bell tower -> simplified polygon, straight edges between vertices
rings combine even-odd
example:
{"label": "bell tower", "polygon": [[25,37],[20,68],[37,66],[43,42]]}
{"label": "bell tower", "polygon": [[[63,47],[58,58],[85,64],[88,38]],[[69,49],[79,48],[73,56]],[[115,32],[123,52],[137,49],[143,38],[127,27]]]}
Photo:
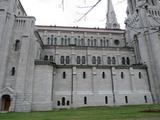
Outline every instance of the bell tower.
{"label": "bell tower", "polygon": [[127,37],[128,45],[132,47],[134,47],[136,62],[138,64],[142,64],[147,66],[149,79],[150,87],[150,89],[152,93],[154,102],[156,103],[160,103],[160,73],[159,75],[160,67],[160,51],[159,53],[160,47],[160,7],[159,0],[128,0],[127,16],[128,16],[125,22],[127,31]]}

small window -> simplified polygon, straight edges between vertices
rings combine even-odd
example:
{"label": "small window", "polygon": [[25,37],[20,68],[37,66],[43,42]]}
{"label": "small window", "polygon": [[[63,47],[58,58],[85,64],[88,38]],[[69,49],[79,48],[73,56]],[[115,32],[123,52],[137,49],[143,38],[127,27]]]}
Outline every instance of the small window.
{"label": "small window", "polygon": [[102,73],[102,78],[105,79],[105,72]]}
{"label": "small window", "polygon": [[122,57],[122,65],[125,65],[125,59],[126,58]]}
{"label": "small window", "polygon": [[53,61],[53,56],[50,56],[50,61]]}
{"label": "small window", "polygon": [[77,56],[77,64],[80,64],[80,56]]}
{"label": "small window", "polygon": [[87,104],[87,97],[84,97],[84,104]]}
{"label": "small window", "polygon": [[105,96],[105,104],[108,104],[108,98],[109,97]]}
{"label": "small window", "polygon": [[92,64],[96,64],[96,57],[94,55],[92,58]]}
{"label": "small window", "polygon": [[125,73],[121,72],[121,79],[124,79],[124,74]]}
{"label": "small window", "polygon": [[86,72],[83,72],[83,79],[87,78],[86,77]]}
{"label": "small window", "polygon": [[20,48],[20,40],[16,40],[15,45],[15,51],[18,51]]}
{"label": "small window", "polygon": [[63,97],[62,100],[62,106],[65,106],[65,97]]}
{"label": "small window", "polygon": [[142,77],[142,73],[140,71],[139,73],[139,79],[143,78]]}
{"label": "small window", "polygon": [[144,96],[145,103],[148,103],[147,96]]}
{"label": "small window", "polygon": [[125,96],[125,103],[128,103],[128,96]]}
{"label": "small window", "polygon": [[44,57],[44,60],[48,60],[48,56],[46,54]]}
{"label": "small window", "polygon": [[120,41],[118,40],[114,40],[114,44],[117,45],[121,44],[120,43]]}
{"label": "small window", "polygon": [[66,79],[66,72],[63,72],[63,79]]}
{"label": "small window", "polygon": [[108,57],[107,60],[107,62],[110,66],[111,62],[111,57]]}
{"label": "small window", "polygon": [[62,63],[60,64],[64,64],[64,56],[61,56],[60,62]]}
{"label": "small window", "polygon": [[116,60],[115,57],[112,57],[112,64],[115,65],[116,64]]}
{"label": "small window", "polygon": [[130,65],[130,59],[131,58],[127,57],[127,65]]}
{"label": "small window", "polygon": [[70,57],[68,56],[66,56],[66,64],[70,64]]}
{"label": "small window", "polygon": [[60,101],[57,101],[57,106],[60,106]]}
{"label": "small window", "polygon": [[67,106],[71,105],[70,104],[70,101],[67,101]]}
{"label": "small window", "polygon": [[85,64],[86,61],[85,56],[82,56],[82,64]]}
{"label": "small window", "polygon": [[14,76],[15,75],[15,71],[16,71],[14,66],[13,68],[12,66],[11,75]]}

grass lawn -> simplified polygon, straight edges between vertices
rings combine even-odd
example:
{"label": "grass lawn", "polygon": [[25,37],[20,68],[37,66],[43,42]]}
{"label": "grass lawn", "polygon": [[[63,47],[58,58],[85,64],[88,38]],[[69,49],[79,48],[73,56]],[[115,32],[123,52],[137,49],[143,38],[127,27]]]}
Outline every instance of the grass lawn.
{"label": "grass lawn", "polygon": [[[160,109],[160,105],[141,105],[139,106],[130,106],[112,107],[91,107],[74,109],[65,110],[67,109],[48,111],[50,112],[40,112],[22,113],[0,113],[0,120],[134,120],[140,118],[159,118],[155,120],[160,120],[160,113],[160,112],[150,113],[140,112],[142,111],[150,109]],[[145,120],[147,119],[143,119]]]}

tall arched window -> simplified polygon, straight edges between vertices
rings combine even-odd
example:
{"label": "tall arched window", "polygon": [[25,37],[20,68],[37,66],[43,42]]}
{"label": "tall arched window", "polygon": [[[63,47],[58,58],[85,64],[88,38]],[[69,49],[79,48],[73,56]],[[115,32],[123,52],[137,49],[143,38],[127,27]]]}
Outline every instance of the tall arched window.
{"label": "tall arched window", "polygon": [[61,56],[60,63],[63,64],[64,64],[64,56]]}
{"label": "tall arched window", "polygon": [[70,64],[70,57],[68,56],[66,56],[66,64]]}
{"label": "tall arched window", "polygon": [[68,45],[70,45],[71,40],[72,39],[68,38]]}
{"label": "tall arched window", "polygon": [[112,57],[112,64],[115,65],[116,64],[116,60],[115,57]]}
{"label": "tall arched window", "polygon": [[101,57],[97,57],[97,64],[101,64]]}
{"label": "tall arched window", "polygon": [[131,58],[127,57],[127,65],[130,65],[130,59]]}
{"label": "tall arched window", "polygon": [[107,60],[107,62],[110,66],[111,62],[111,57],[108,57]]}
{"label": "tall arched window", "polygon": [[85,64],[86,62],[85,56],[82,56],[82,64]]}
{"label": "tall arched window", "polygon": [[125,65],[125,59],[126,58],[122,57],[122,65]]}
{"label": "tall arched window", "polygon": [[92,58],[92,64],[96,64],[96,57],[94,55]]}
{"label": "tall arched window", "polygon": [[20,48],[20,40],[16,40],[15,43],[15,51],[18,51]]}
{"label": "tall arched window", "polygon": [[77,56],[77,64],[80,64],[80,56]]}

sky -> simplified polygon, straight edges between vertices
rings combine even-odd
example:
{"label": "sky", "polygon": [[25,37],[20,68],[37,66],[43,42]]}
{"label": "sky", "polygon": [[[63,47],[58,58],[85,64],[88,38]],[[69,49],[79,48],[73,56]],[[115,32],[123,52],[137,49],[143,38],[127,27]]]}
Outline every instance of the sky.
{"label": "sky", "polygon": [[[89,27],[97,27],[104,28],[105,26],[106,20],[107,4],[107,0],[102,0],[89,14],[80,21],[78,21],[90,8],[90,6],[92,6],[99,0],[64,0],[64,7],[62,4],[62,0],[20,0],[24,8],[29,16],[34,16],[36,19],[36,25],[53,25],[62,26],[70,26]],[[114,8],[116,13],[117,19],[120,24],[121,28],[123,29],[125,28],[124,21],[126,17],[126,7],[127,5],[126,0],[112,0]]]}

